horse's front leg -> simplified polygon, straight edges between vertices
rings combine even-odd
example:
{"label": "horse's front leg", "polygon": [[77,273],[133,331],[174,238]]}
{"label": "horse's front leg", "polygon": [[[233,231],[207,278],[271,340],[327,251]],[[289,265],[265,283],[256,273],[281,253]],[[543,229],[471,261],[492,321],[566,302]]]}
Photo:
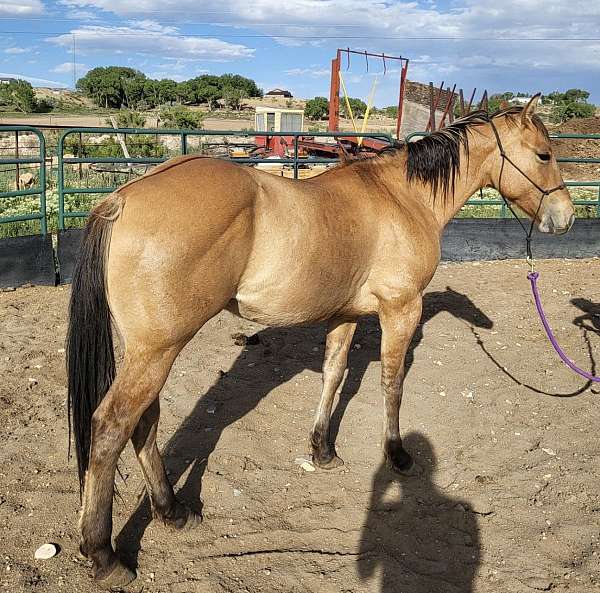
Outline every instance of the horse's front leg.
{"label": "horse's front leg", "polygon": [[421,294],[407,302],[403,300],[401,303],[393,300],[381,301],[379,314],[382,331],[381,354],[382,378],[382,388],[384,399],[384,431],[383,440],[384,456],[389,467],[398,473],[410,473],[413,467],[412,457],[403,449],[399,428],[399,414],[403,391],[403,384],[405,372],[404,365],[406,354],[422,313],[422,295]]}
{"label": "horse's front leg", "polygon": [[314,464],[323,469],[332,469],[344,463],[336,454],[334,443],[331,442],[329,433],[331,412],[335,394],[342,380],[347,364],[348,353],[356,327],[356,322],[342,322],[338,320],[331,320],[328,325],[325,354],[323,366],[323,386],[322,393],[311,433],[311,445]]}

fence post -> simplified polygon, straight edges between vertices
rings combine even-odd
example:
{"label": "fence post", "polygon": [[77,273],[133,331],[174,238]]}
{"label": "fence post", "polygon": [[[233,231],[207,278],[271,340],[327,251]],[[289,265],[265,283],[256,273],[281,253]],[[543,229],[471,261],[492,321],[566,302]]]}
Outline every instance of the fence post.
{"label": "fence post", "polygon": [[297,134],[295,134],[294,137],[294,179],[298,179],[298,138],[299,138]]}
{"label": "fence post", "polygon": [[57,178],[58,200],[58,231],[64,231],[64,174],[63,170],[64,164],[63,159],[64,143],[64,139],[68,132],[66,130],[59,138],[57,148]]}
{"label": "fence post", "polygon": [[181,154],[186,156],[187,152],[187,135],[184,131],[181,134]]}
{"label": "fence post", "polygon": [[38,134],[39,143],[40,165],[39,174],[40,196],[40,211],[41,213],[40,226],[41,233],[44,237],[47,233],[47,216],[46,193],[46,151],[45,138],[41,130]]}
{"label": "fence post", "polygon": [[[20,187],[20,167],[17,161],[15,171],[15,190],[19,191]],[[19,131],[15,129],[15,158],[18,162],[19,156]]]}

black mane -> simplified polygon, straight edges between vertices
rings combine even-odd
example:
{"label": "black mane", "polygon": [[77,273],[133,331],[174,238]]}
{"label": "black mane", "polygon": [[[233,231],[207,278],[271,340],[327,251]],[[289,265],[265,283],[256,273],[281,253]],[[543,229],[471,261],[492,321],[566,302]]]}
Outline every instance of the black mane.
{"label": "black mane", "polygon": [[[484,111],[476,111],[456,121],[452,124],[417,141],[407,143],[405,147],[407,152],[407,177],[410,182],[416,180],[430,185],[434,198],[441,194],[444,199],[454,192],[456,175],[460,167],[460,152],[463,147],[468,155],[469,137],[472,127],[484,124],[497,117],[506,116],[509,123],[516,124],[515,116],[521,113],[523,107],[517,106],[498,111],[491,115]],[[539,117],[534,115],[532,119],[533,123],[547,138],[548,133]]]}

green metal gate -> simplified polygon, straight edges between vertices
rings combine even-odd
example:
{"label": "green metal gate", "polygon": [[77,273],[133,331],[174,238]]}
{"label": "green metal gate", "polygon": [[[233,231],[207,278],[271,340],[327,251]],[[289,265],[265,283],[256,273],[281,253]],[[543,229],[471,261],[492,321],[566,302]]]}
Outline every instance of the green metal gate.
{"label": "green metal gate", "polygon": [[[39,196],[39,210],[36,212],[0,217],[0,223],[22,222],[38,220],[40,225],[40,234],[47,235],[46,190],[46,167],[45,154],[46,150],[45,139],[41,131],[34,127],[17,125],[13,126],[4,126],[0,127],[0,133],[14,133],[15,156],[7,158],[0,158],[0,167],[15,165],[15,173],[16,189],[12,191],[6,191],[0,192],[0,201],[6,199],[29,196]],[[36,187],[25,189],[19,189],[19,175],[20,165],[39,165],[38,183]],[[33,157],[24,157],[19,155],[20,137],[25,133],[29,135],[33,134],[38,137],[39,146],[38,155]]]}

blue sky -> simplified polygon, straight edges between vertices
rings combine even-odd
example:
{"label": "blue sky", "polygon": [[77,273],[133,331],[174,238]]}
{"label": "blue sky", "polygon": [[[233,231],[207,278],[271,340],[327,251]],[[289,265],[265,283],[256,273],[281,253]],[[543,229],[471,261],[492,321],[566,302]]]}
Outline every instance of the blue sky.
{"label": "blue sky", "polygon": [[[23,77],[40,86],[73,86],[73,46],[78,77],[96,65],[123,65],[135,67],[152,77],[182,80],[203,73],[236,72],[253,78],[265,89],[284,86],[299,97],[328,96],[330,62],[338,46],[401,55],[410,58],[409,79],[459,85],[468,93],[475,87],[493,92],[513,90],[550,92],[575,87],[590,89],[593,102],[600,103],[600,2],[594,0],[431,0],[408,2],[389,0],[191,0],[0,0],[0,75]],[[396,102],[399,73],[391,67],[385,77],[375,73],[382,65],[372,62],[367,75],[363,60],[356,58],[345,75],[351,96],[367,97],[374,77],[378,79],[375,102],[379,106]]]}

